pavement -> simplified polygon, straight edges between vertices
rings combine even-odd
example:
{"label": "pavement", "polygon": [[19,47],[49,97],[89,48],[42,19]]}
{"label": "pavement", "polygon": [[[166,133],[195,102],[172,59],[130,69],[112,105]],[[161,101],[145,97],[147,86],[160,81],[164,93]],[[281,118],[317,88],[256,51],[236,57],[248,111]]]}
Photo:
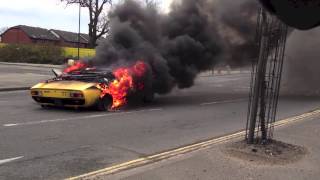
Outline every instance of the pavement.
{"label": "pavement", "polygon": [[[91,110],[49,109],[41,109],[30,97],[28,91],[22,91],[0,92],[0,179],[62,179],[70,177],[74,177],[108,167],[117,167],[118,165],[154,155],[208,140],[218,138],[243,129],[246,121],[247,103],[250,80],[250,74],[246,73],[226,74],[222,76],[201,75],[196,79],[194,87],[187,89],[174,89],[169,95],[157,96],[155,102],[151,104],[146,104],[131,105],[118,112],[98,112]],[[180,154],[171,158],[110,176],[92,177],[103,179],[204,179],[230,179],[239,177],[245,179],[258,179],[266,176],[264,166],[249,165],[226,157],[222,154],[220,148],[225,144],[211,145],[204,149],[185,154]],[[286,166],[270,167],[266,170],[275,170],[284,177],[295,170],[302,173],[292,178],[311,179],[320,174],[312,168],[320,167],[318,161],[319,147],[316,141],[319,136],[319,120],[302,121],[276,130],[275,138],[291,143],[308,147],[309,153],[302,161]],[[39,67],[16,64],[0,64],[0,83],[4,88],[13,87],[30,86],[39,80],[51,77],[50,67]],[[314,97],[280,97],[278,118],[282,119],[301,114],[320,107],[320,98]],[[258,175],[250,171],[257,168]],[[276,177],[272,173],[270,177]]]}
{"label": "pavement", "polygon": [[21,66],[35,67],[46,68],[60,68],[61,66],[61,65],[45,64],[41,64],[25,63],[16,63],[4,62],[0,62],[0,65],[6,65]]}
{"label": "pavement", "polygon": [[282,179],[299,180],[305,179],[312,180],[318,180],[320,176],[320,145],[319,141],[320,133],[320,116],[319,114],[310,118],[306,118],[301,121],[275,129],[274,137],[278,140],[288,143],[301,146],[306,147],[308,152],[301,160],[287,164],[278,165],[266,164],[252,160],[245,160],[232,157],[224,152],[226,146],[234,141],[241,141],[243,137],[238,138],[192,152],[175,156],[171,158],[140,167],[117,173],[110,175],[95,175],[89,176],[83,179],[87,179],[138,180],[188,180],[242,180],[284,180]]}
{"label": "pavement", "polygon": [[51,69],[56,68],[61,68],[61,66],[57,65],[42,64],[38,64],[16,63],[12,63],[0,62],[0,91],[4,91],[21,90],[28,89],[32,86],[39,82],[50,78],[54,76],[53,75],[51,71]]}

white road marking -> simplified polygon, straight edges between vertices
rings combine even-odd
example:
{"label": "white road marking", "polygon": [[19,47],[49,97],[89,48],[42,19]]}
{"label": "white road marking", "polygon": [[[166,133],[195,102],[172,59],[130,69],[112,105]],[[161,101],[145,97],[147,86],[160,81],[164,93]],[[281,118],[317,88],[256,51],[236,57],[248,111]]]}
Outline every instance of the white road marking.
{"label": "white road marking", "polygon": [[17,123],[3,124],[4,127],[24,126],[29,125],[34,125],[46,123],[61,122],[74,120],[87,119],[101,117],[114,116],[119,115],[134,114],[132,113],[147,112],[160,111],[164,110],[161,108],[157,108],[159,109],[149,109],[133,111],[123,112],[116,112],[112,113],[112,112],[105,114],[90,115],[86,116],[73,117],[67,118],[63,118],[48,120],[34,121],[22,123]]}
{"label": "white road marking", "polygon": [[23,158],[25,156],[21,156],[17,157],[7,159],[1,160],[0,161],[0,165],[10,162]]}
{"label": "white road marking", "polygon": [[18,124],[4,124],[3,126],[7,127],[16,126]]}
{"label": "white road marking", "polygon": [[248,99],[235,99],[233,100],[229,100],[221,101],[217,101],[211,102],[201,103],[200,106],[205,106],[217,104],[231,103],[238,102],[246,101]]}

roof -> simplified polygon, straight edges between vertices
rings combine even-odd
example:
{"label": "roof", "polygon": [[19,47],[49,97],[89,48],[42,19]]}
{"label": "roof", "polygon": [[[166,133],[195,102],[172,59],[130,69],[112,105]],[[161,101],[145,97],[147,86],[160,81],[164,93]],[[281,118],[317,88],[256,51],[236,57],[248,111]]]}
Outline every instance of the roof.
{"label": "roof", "polygon": [[[52,29],[50,30],[42,28],[37,27],[33,27],[24,25],[19,25],[9,28],[7,31],[11,29],[16,28],[20,29],[26,33],[30,38],[35,39],[39,39],[56,41],[63,40],[67,42],[76,43],[78,43],[78,33],[77,33],[66,31]],[[80,36],[80,43],[88,44],[90,38],[88,34],[85,34],[81,33]],[[5,32],[1,34],[1,36],[6,32],[5,30]]]}
{"label": "roof", "polygon": [[18,28],[22,30],[31,38],[35,39],[39,39],[50,40],[57,41],[60,39],[46,29],[37,27],[34,27],[22,25],[18,25],[11,28]]}
{"label": "roof", "polygon": [[[59,36],[66,41],[69,42],[77,43],[78,41],[78,33],[71,32],[59,30],[57,30],[51,29],[53,30],[49,30],[54,33],[55,33]],[[82,34],[81,32],[80,37],[80,42],[83,43],[88,43],[89,41],[89,35],[85,34]]]}
{"label": "roof", "polygon": [[84,38],[88,43],[90,38],[88,34],[84,34],[82,33],[80,34],[82,38]]}

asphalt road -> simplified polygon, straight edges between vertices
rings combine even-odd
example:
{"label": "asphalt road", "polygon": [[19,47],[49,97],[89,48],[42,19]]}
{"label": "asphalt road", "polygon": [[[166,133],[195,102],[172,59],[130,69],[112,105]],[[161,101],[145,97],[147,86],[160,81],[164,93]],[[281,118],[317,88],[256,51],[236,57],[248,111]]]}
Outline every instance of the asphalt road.
{"label": "asphalt road", "polygon": [[[131,105],[120,111],[111,113],[105,112],[98,112],[91,110],[84,110],[80,111],[67,109],[43,109],[33,102],[27,91],[9,92],[0,92],[0,179],[60,179],[85,173],[147,155],[171,149],[203,140],[231,133],[245,128],[249,82],[250,78],[249,74],[209,77],[202,77],[197,80],[195,86],[189,89],[181,90],[175,90],[169,95],[157,97],[154,103],[145,105],[141,104]],[[317,108],[320,104],[320,98],[310,97],[280,97],[278,119],[299,114]]]}

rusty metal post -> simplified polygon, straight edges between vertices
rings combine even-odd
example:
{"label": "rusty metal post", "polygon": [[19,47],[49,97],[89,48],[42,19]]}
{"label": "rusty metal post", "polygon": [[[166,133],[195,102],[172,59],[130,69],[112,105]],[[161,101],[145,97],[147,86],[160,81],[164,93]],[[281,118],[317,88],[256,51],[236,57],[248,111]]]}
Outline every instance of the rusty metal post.
{"label": "rusty metal post", "polygon": [[[267,60],[264,56],[263,49],[264,51],[267,42],[265,41],[267,40],[264,27],[262,27],[262,35],[261,44],[259,52],[260,52],[259,55],[257,69],[257,75],[255,79],[254,86],[253,96],[251,105],[250,109],[251,109],[249,117],[249,131],[248,136],[247,143],[251,144],[254,143],[254,138],[256,123],[257,119],[258,105],[261,94],[262,84],[264,81],[266,69]],[[263,11],[262,14],[262,24],[266,23],[267,19],[265,11]]]}
{"label": "rusty metal post", "polygon": [[276,114],[279,95],[280,85],[284,56],[287,33],[288,27],[273,15],[269,14],[261,8],[257,18],[257,25],[256,38],[258,53],[257,62],[253,64],[251,78],[251,88],[249,96],[248,113],[246,127],[246,140],[248,144],[259,143],[266,143],[273,138],[274,123],[276,118]]}

